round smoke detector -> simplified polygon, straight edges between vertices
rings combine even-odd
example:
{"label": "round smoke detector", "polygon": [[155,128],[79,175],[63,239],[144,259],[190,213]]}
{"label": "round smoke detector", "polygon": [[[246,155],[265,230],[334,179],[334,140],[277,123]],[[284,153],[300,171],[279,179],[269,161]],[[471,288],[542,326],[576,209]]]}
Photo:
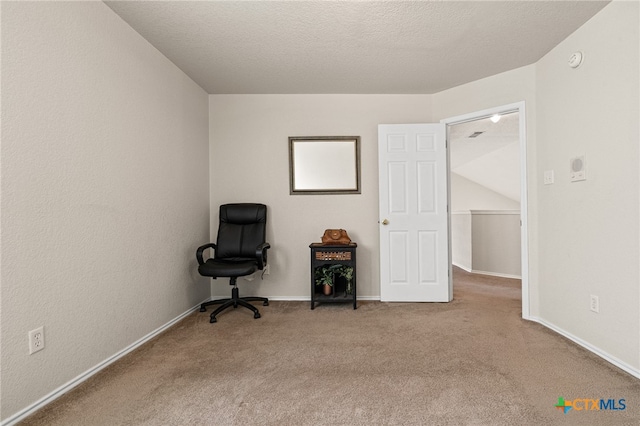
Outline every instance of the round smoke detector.
{"label": "round smoke detector", "polygon": [[573,53],[569,59],[568,63],[571,68],[577,68],[582,64],[583,60],[583,53],[579,51]]}

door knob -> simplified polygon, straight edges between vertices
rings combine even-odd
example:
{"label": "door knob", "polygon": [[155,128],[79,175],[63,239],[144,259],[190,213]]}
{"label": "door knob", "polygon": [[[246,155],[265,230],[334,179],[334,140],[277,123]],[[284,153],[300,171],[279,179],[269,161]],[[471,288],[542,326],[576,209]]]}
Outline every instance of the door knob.
{"label": "door knob", "polygon": [[381,221],[382,225],[386,225],[390,222],[386,219],[385,218],[382,222]]}

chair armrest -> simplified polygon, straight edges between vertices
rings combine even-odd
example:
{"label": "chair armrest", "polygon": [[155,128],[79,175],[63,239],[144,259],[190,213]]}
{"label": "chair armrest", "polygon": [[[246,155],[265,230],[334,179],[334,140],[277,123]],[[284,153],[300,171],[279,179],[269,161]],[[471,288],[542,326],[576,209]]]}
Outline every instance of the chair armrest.
{"label": "chair armrest", "polygon": [[204,249],[205,250],[209,248],[213,248],[215,251],[217,247],[218,246],[214,243],[209,243],[199,247],[197,250],[196,257],[199,264],[199,265],[203,265],[205,262],[203,258]]}
{"label": "chair armrest", "polygon": [[271,248],[270,247],[270,244],[265,242],[259,245],[256,250],[256,257],[258,261],[258,266],[261,271],[267,263],[267,249]]}

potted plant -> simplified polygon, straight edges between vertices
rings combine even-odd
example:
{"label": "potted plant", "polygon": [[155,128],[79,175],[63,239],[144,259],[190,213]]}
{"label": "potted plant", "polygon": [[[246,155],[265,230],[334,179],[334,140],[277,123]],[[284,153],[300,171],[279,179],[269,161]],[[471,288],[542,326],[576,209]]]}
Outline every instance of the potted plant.
{"label": "potted plant", "polygon": [[328,295],[332,294],[332,287],[334,283],[334,274],[336,267],[341,266],[337,264],[335,265],[325,265],[315,268],[315,284],[323,287],[323,294]]}
{"label": "potted plant", "polygon": [[338,272],[340,276],[344,278],[346,282],[346,293],[348,294],[352,294],[353,290],[352,290],[353,268],[353,267],[346,265],[341,265],[341,267]]}
{"label": "potted plant", "polygon": [[329,296],[332,292],[332,288],[334,284],[334,280],[336,275],[344,278],[346,282],[346,294],[352,294],[352,289],[353,267],[341,264],[334,264],[330,265],[325,265],[315,268],[315,281],[316,285],[323,286],[323,293]]}

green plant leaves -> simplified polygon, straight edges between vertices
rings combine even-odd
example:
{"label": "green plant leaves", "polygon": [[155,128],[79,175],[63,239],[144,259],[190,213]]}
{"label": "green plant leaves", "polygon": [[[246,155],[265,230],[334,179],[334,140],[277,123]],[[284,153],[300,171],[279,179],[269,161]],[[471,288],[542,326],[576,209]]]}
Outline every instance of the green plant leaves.
{"label": "green plant leaves", "polygon": [[352,291],[353,267],[341,264],[332,264],[330,265],[323,265],[315,268],[314,275],[316,285],[326,285],[333,286],[334,282],[334,276],[338,276],[344,278],[346,281],[346,293],[351,295]]}

